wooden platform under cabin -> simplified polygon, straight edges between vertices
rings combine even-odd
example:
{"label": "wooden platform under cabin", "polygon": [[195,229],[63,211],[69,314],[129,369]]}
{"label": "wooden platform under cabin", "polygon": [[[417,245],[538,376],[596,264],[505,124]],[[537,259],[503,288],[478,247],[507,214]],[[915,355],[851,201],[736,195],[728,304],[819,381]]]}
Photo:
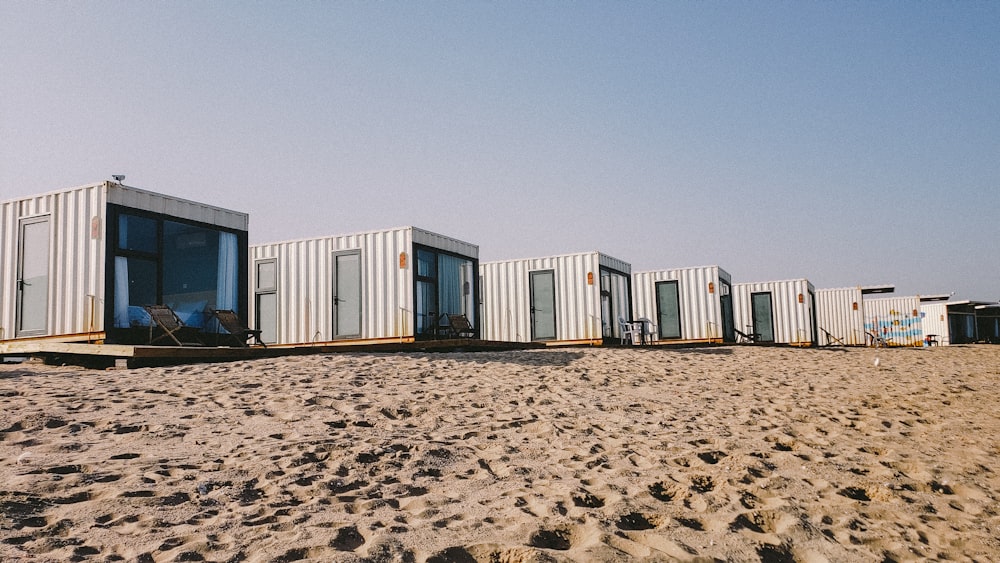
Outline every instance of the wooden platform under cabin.
{"label": "wooden platform under cabin", "polygon": [[542,344],[501,342],[473,339],[452,339],[411,341],[360,341],[287,346],[253,347],[167,346],[72,343],[35,340],[21,342],[11,341],[0,343],[0,357],[31,357],[40,358],[51,364],[65,364],[104,368],[112,367],[125,368],[246,360],[325,353],[469,352],[500,351],[545,348]]}

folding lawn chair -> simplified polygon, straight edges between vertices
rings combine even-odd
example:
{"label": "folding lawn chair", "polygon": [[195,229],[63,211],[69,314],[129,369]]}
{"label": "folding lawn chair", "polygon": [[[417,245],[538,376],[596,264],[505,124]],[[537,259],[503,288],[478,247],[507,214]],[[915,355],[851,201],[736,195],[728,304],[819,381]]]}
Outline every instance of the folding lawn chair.
{"label": "folding lawn chair", "polygon": [[[154,344],[159,341],[168,338],[179,346],[203,346],[204,344],[199,337],[199,329],[185,325],[171,308],[165,305],[147,305],[143,307],[149,315],[151,322],[149,326],[149,344]],[[154,338],[154,330],[157,326],[164,332]]]}
{"label": "folding lawn chair", "polygon": [[248,347],[248,340],[252,339],[258,344],[266,348],[266,344],[260,339],[261,330],[252,329],[246,326],[235,312],[231,310],[213,310],[209,309],[210,313],[219,323],[222,328],[226,330],[226,335],[219,334],[219,336],[227,336],[232,340],[240,347]]}

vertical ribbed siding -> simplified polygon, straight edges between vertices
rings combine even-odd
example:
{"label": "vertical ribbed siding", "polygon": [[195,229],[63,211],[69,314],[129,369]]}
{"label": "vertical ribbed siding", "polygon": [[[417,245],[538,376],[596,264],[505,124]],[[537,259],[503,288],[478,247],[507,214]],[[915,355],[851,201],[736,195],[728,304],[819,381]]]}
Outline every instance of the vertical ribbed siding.
{"label": "vertical ribbed siding", "polygon": [[[783,343],[797,345],[807,345],[816,341],[812,328],[815,312],[812,295],[816,292],[811,283],[805,279],[736,284],[733,286],[734,316],[737,330],[745,331],[753,324],[751,294],[761,292],[770,292],[772,296],[772,303],[775,343]],[[804,302],[798,303],[798,297],[801,293]]]}
{"label": "vertical ribbed siding", "polygon": [[821,332],[825,330],[835,337],[841,339],[844,344],[851,346],[865,346],[863,303],[863,297],[860,288],[843,288],[821,289],[816,291],[817,303],[817,323],[820,333],[817,337],[821,345],[827,344],[826,335]]}
{"label": "vertical ribbed siding", "polygon": [[16,202],[0,202],[0,341],[13,338],[14,330],[16,287],[15,281],[16,277],[17,234],[18,224]]}
{"label": "vertical ribbed siding", "polygon": [[[362,300],[360,339],[408,338],[414,336],[414,270],[416,258],[413,254],[413,243],[474,259],[478,257],[478,246],[419,229],[406,227],[392,229],[250,246],[250,320],[256,319],[256,301],[253,297],[256,284],[256,261],[275,258],[278,276],[277,283],[278,320],[277,344],[307,344],[333,341],[333,257],[336,252],[360,251]],[[405,267],[400,268],[400,254],[405,254]]]}
{"label": "vertical ribbed siding", "polygon": [[[601,266],[629,275],[632,267],[624,262],[596,252],[538,258],[501,261],[481,264],[483,339],[519,342],[531,342],[531,323],[529,274],[534,271],[549,270],[554,271],[556,310],[556,342],[564,341],[601,340],[603,336],[603,323],[608,322],[616,338],[620,331],[615,319],[602,319],[600,287]],[[613,282],[611,290],[615,307],[622,308],[620,315],[628,316],[629,298],[628,284]],[[588,284],[588,274],[592,274],[593,284]]]}
{"label": "vertical ribbed siding", "polygon": [[[648,318],[658,323],[656,295],[656,283],[664,281],[677,281],[680,302],[681,340],[709,341],[723,338],[722,323],[720,277],[729,282],[729,275],[717,266],[705,266],[657,271],[641,272],[633,275],[634,311],[634,318]],[[712,293],[709,292],[709,284],[712,284]]]}
{"label": "vertical ribbed siding", "polygon": [[[46,336],[64,336],[103,331],[104,301],[104,225],[106,214],[106,195],[105,184],[101,183],[21,199],[2,203],[2,232],[0,236],[0,274],[3,280],[0,292],[0,339],[13,339],[15,335],[17,298],[16,280],[19,255],[19,234],[21,222],[26,219],[47,217],[49,229],[49,255]],[[91,225],[95,220],[98,228],[98,238],[91,238]]]}
{"label": "vertical ribbed siding", "polygon": [[864,301],[865,330],[882,336],[888,340],[890,345],[901,346],[923,346],[923,332],[919,312],[920,306],[918,296],[894,297],[872,299],[868,299]]}
{"label": "vertical ribbed siding", "polygon": [[950,345],[950,330],[948,318],[948,305],[943,302],[934,302],[920,305],[921,319],[921,328],[924,335],[932,334],[937,335],[938,342],[943,345]]}

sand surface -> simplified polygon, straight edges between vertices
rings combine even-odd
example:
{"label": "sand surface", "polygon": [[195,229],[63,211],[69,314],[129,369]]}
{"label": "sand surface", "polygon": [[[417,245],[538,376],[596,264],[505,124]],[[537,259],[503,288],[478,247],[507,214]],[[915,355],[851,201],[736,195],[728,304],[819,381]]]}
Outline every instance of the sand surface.
{"label": "sand surface", "polygon": [[0,561],[478,561],[1000,561],[1000,346],[960,346],[929,349],[800,349],[729,347],[678,350],[593,348],[465,354],[342,354],[106,372],[32,364],[0,365]]}

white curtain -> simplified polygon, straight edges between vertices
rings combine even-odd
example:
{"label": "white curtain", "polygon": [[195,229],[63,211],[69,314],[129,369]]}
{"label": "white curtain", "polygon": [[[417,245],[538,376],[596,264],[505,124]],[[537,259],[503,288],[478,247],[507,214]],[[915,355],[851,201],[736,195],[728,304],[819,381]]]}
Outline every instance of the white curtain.
{"label": "white curtain", "polygon": [[238,287],[238,277],[237,266],[239,255],[236,234],[221,232],[219,240],[219,252],[217,286],[216,309],[225,310],[233,310],[239,312],[237,305]]}
{"label": "white curtain", "polygon": [[461,270],[463,259],[442,254],[438,256],[439,264],[438,287],[440,314],[444,313],[451,314],[463,314],[463,300]]}
{"label": "white curtain", "polygon": [[115,259],[115,280],[114,321],[115,327],[122,328],[127,328],[130,326],[129,319],[129,291],[128,258],[118,255]]}

